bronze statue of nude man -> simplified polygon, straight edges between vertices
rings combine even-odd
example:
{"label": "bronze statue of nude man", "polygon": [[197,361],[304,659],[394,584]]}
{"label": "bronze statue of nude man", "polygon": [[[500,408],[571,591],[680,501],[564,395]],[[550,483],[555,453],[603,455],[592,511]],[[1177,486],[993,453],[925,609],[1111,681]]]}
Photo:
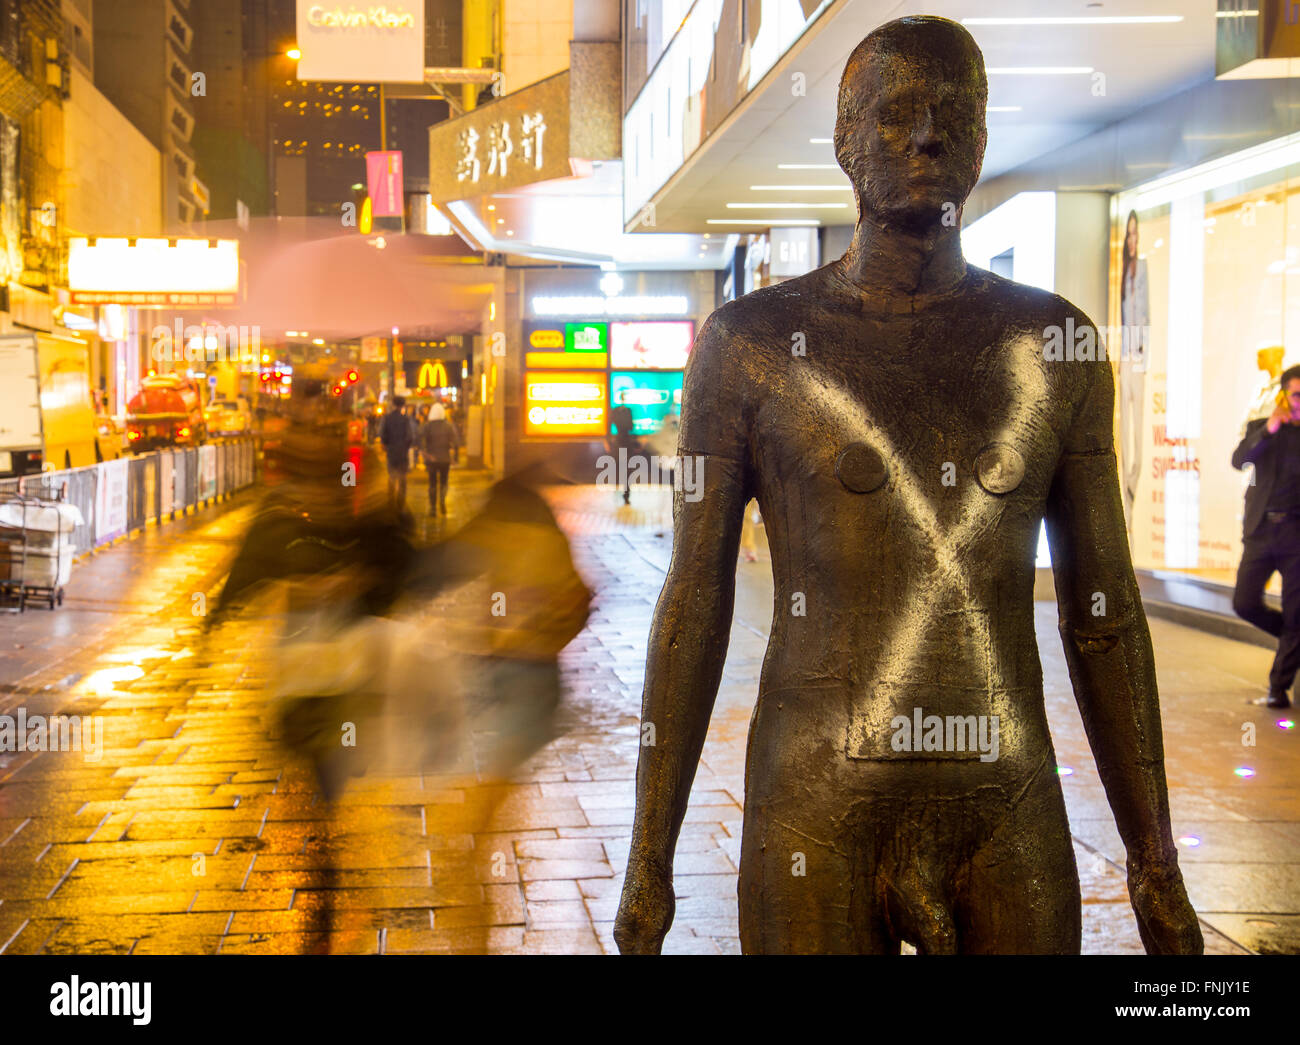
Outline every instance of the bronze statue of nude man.
{"label": "bronze statue of nude man", "polygon": [[674,554],[652,625],[642,717],[655,726],[656,744],[640,749],[634,834],[614,936],[622,952],[657,952],[674,916],[672,858],[721,677],[732,616],[737,548],[745,505],[756,496],[767,527],[775,585],[772,628],[749,737],[739,895],[740,939],[746,953],[897,953],[903,940],[925,953],[1077,953],[1082,943],[1079,881],[1045,710],[1033,618],[1034,562],[1040,520],[1047,518],[1066,658],[1083,721],[1127,854],[1129,892],[1147,952],[1200,953],[1203,939],[1179,872],[1170,828],[1153,652],[1128,552],[1112,435],[1113,379],[1107,361],[1059,361],[1043,349],[1049,329],[1091,325],[1069,301],[965,265],[960,246],[960,209],[979,177],[986,140],[983,56],[967,31],[948,19],[909,16],[876,29],[852,52],[840,85],[834,151],[854,186],[860,216],[849,252],[831,265],[724,305],[703,325],[687,369],[679,452],[706,458],[701,500],[676,497]]}

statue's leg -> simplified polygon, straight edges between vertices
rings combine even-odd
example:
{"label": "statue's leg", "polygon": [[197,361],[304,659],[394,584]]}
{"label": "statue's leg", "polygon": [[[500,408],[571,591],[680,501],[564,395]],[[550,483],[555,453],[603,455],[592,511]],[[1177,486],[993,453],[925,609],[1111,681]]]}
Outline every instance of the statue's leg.
{"label": "statue's leg", "polygon": [[1079,954],[1081,947],[1081,894],[1066,811],[1053,757],[1048,758],[1008,814],[970,860],[956,909],[960,952],[977,954]]}
{"label": "statue's leg", "polygon": [[873,884],[876,877],[855,852],[850,852],[834,835],[834,823],[809,817],[799,818],[791,803],[746,802],[739,883],[739,923],[742,951],[747,954],[898,954],[898,943],[890,938]]}

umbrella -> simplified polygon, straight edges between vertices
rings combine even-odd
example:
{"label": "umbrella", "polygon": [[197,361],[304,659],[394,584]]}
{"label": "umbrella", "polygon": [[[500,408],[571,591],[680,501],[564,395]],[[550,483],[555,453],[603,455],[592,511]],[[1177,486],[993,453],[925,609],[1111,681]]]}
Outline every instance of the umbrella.
{"label": "umbrella", "polygon": [[477,328],[492,288],[483,265],[464,263],[468,259],[431,253],[426,237],[395,234],[364,236],[355,233],[296,242],[250,262],[247,302],[238,309],[241,323],[257,325],[267,332],[302,329],[321,337],[348,338],[388,332],[394,327],[452,334]]}

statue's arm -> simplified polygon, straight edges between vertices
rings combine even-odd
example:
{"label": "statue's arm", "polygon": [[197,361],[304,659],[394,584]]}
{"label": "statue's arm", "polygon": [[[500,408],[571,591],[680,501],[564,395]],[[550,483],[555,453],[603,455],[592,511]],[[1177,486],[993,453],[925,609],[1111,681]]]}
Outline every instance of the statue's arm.
{"label": "statue's arm", "polygon": [[1114,388],[1109,363],[1069,364],[1087,367],[1082,394],[1048,498],[1047,522],[1065,655],[1081,718],[1128,857],[1129,889],[1148,952],[1199,953],[1203,944],[1199,927],[1184,890],[1171,831],[1153,648],[1129,553],[1112,433]]}
{"label": "statue's arm", "polygon": [[678,467],[689,481],[674,493],[674,552],[652,620],[643,697],[633,833],[623,893],[614,934],[622,953],[657,953],[673,918],[672,859],[711,717],[726,656],[733,613],[736,566],[744,508],[750,496],[740,373],[727,367],[718,345],[718,326],[712,319],[702,332],[687,370]]}

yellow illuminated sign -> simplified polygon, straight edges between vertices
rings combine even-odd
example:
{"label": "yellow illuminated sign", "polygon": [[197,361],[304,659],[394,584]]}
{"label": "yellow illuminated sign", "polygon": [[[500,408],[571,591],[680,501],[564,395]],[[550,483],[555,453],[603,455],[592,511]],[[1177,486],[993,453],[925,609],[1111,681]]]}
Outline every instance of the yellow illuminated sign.
{"label": "yellow illuminated sign", "polygon": [[417,382],[419,389],[448,387],[450,383],[448,377],[446,369],[442,361],[425,361],[419,371]]}
{"label": "yellow illuminated sign", "polygon": [[596,369],[603,369],[607,366],[608,353],[600,352],[529,351],[525,355],[525,365],[530,368],[559,367],[571,368],[575,366]]}
{"label": "yellow illuminated sign", "polygon": [[543,329],[532,331],[529,336],[530,347],[537,349],[553,349],[564,350],[564,333],[560,330]]}
{"label": "yellow illuminated sign", "polygon": [[530,372],[525,373],[524,436],[604,437],[607,426],[608,377],[602,373],[564,372]]}

